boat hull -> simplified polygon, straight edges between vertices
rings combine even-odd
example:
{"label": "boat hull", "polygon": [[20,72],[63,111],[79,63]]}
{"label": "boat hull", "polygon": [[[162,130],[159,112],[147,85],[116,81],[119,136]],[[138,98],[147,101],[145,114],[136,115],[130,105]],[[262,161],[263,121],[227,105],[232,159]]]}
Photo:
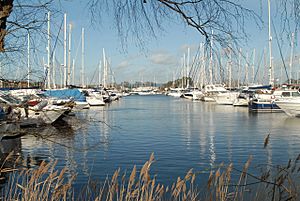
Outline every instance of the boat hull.
{"label": "boat hull", "polygon": [[86,97],[86,100],[90,106],[104,106],[105,104],[106,103],[102,100],[98,98],[94,97]]}
{"label": "boat hull", "polygon": [[251,100],[248,105],[249,111],[254,112],[283,112],[281,108],[273,101],[255,101]]}
{"label": "boat hull", "polygon": [[238,95],[238,93],[223,93],[219,94],[214,97],[217,104],[224,105],[233,105],[233,104],[236,99]]}
{"label": "boat hull", "polygon": [[67,108],[58,108],[56,109],[49,109],[35,110],[29,109],[28,118],[32,119],[41,120],[42,120],[43,123],[47,124],[51,124],[58,120],[60,117],[65,116],[63,115],[71,109]]}
{"label": "boat hull", "polygon": [[276,101],[276,103],[288,116],[295,117],[300,117],[300,102],[292,102],[280,101]]}
{"label": "boat hull", "polygon": [[249,103],[249,100],[242,98],[238,98],[233,102],[233,106],[248,107]]}

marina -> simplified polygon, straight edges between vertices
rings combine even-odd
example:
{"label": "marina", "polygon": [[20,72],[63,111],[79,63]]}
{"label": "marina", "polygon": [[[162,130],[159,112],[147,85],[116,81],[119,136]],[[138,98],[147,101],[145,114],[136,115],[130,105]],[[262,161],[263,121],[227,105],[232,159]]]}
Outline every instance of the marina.
{"label": "marina", "polygon": [[[232,163],[238,168],[242,168],[249,156],[253,156],[251,172],[258,174],[260,165],[266,166],[286,164],[288,159],[297,158],[300,144],[299,127],[299,119],[289,117],[284,113],[250,113],[247,107],[237,107],[226,105],[221,105],[211,102],[194,101],[162,95],[143,96],[132,95],[106,105],[75,112],[75,116],[68,117],[67,124],[37,128],[30,128],[27,134],[21,137],[18,147],[19,153],[32,167],[44,161],[58,160],[57,169],[68,167],[68,176],[77,175],[75,187],[79,189],[83,187],[90,178],[96,178],[102,180],[111,175],[119,168],[123,171],[130,171],[134,165],[141,166],[153,152],[156,159],[152,170],[158,180],[166,185],[175,181],[178,176],[183,176],[190,168],[199,173],[199,181],[206,182],[209,172],[216,169],[223,162],[227,164]],[[264,139],[270,133],[270,141],[268,146],[264,149]]]}
{"label": "marina", "polygon": [[0,200],[110,200],[122,201],[191,200],[217,201],[256,200],[299,200],[300,184],[299,176],[300,170],[300,84],[299,35],[300,3],[291,0],[239,1],[232,0],[198,1],[171,0],[73,1],[33,0],[29,2],[14,0],[2,0],[0,4]]}

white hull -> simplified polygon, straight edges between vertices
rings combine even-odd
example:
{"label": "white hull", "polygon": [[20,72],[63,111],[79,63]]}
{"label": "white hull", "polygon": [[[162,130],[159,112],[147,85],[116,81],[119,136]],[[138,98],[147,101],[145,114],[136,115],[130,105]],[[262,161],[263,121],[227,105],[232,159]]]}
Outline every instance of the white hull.
{"label": "white hull", "polygon": [[285,101],[276,101],[276,104],[288,115],[292,117],[300,117],[300,100],[287,100]]}
{"label": "white hull", "polygon": [[75,105],[74,109],[76,110],[89,109],[90,107],[89,103],[85,101],[75,101]]}
{"label": "white hull", "polygon": [[249,103],[249,100],[248,100],[244,98],[236,98],[234,102],[233,101],[233,106],[243,106],[247,107]]}
{"label": "white hull", "polygon": [[182,93],[178,93],[174,92],[175,93],[172,92],[167,94],[169,95],[167,96],[177,97],[178,98],[182,96]]}
{"label": "white hull", "polygon": [[138,92],[138,95],[145,96],[150,95],[154,95],[155,93],[151,91],[152,92]]}
{"label": "white hull", "polygon": [[214,97],[210,96],[206,96],[204,95],[201,100],[205,102],[215,102],[215,101]]}
{"label": "white hull", "polygon": [[102,100],[96,97],[89,96],[87,97],[86,98],[87,103],[91,106],[103,106],[105,105],[105,101],[104,103],[103,98]]}
{"label": "white hull", "polygon": [[238,93],[230,92],[228,93],[221,93],[215,96],[214,98],[217,104],[226,105],[233,105],[233,104],[236,99],[238,95]]}
{"label": "white hull", "polygon": [[203,98],[203,93],[201,92],[202,93],[197,93],[193,94],[193,100],[201,100],[202,96]]}
{"label": "white hull", "polygon": [[189,94],[183,94],[183,98],[191,100],[193,100],[193,96],[190,92]]}
{"label": "white hull", "polygon": [[57,120],[62,116],[64,115],[64,113],[70,110],[70,108],[64,107],[47,107],[40,110],[34,110],[29,108],[28,113],[28,118],[40,120],[42,120],[43,123],[47,124],[51,124],[55,122]]}
{"label": "white hull", "polygon": [[193,91],[183,94],[183,97],[187,99],[194,100],[200,100],[203,95],[204,94],[200,91]]}

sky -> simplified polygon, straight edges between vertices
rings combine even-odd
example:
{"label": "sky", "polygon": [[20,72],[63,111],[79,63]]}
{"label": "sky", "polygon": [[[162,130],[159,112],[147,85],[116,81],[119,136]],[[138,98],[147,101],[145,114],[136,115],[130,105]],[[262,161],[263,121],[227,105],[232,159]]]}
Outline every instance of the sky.
{"label": "sky", "polygon": [[[81,30],[84,26],[85,32],[84,42],[85,44],[84,52],[85,51],[84,61],[85,65],[85,76],[86,84],[98,83],[99,62],[102,58],[102,51],[105,50],[106,55],[109,59],[110,67],[114,74],[115,79],[118,84],[124,81],[132,82],[139,81],[149,81],[163,83],[173,79],[174,74],[178,73],[181,66],[181,59],[190,47],[191,57],[195,54],[198,47],[204,38],[194,29],[181,24],[169,23],[165,32],[157,32],[158,37],[148,40],[145,46],[146,50],[142,51],[133,41],[129,40],[127,46],[125,53],[121,45],[121,40],[119,37],[112,21],[109,17],[104,15],[101,19],[101,23],[95,24],[91,24],[91,16],[86,1],[75,0],[73,1],[62,1],[62,9],[67,15],[67,24],[72,23],[72,37],[71,54],[75,61],[75,66],[76,84],[80,83],[81,53]],[[257,53],[261,54],[263,49],[268,47],[267,15],[267,0],[246,1],[247,6],[256,10],[263,15],[265,22],[261,31],[254,23],[246,22],[246,29],[250,37],[248,43],[244,48],[250,55],[253,48],[257,48]],[[62,15],[50,20],[51,24],[52,34],[55,35],[63,19]],[[63,63],[63,49],[62,45],[58,45],[55,54],[57,61]],[[278,24],[278,13],[273,4],[272,8],[275,24]],[[287,45],[283,55],[287,56],[290,52]],[[274,50],[273,53],[278,60],[280,60],[278,51]],[[273,38],[273,49],[277,49],[275,42]],[[61,32],[59,37],[64,37]],[[298,51],[296,46],[295,53]],[[264,9],[260,10],[261,6]]]}
{"label": "sky", "polygon": [[[148,81],[165,82],[172,79],[173,74],[180,65],[180,59],[189,47],[191,51],[191,54],[195,52],[202,39],[197,31],[180,25],[172,24],[168,32],[159,32],[157,38],[146,41],[145,50],[141,50],[136,44],[135,42],[129,40],[126,45],[125,53],[122,48],[120,39],[115,28],[113,26],[112,21],[104,16],[101,20],[101,24],[93,25],[91,23],[91,19],[88,8],[85,8],[83,13],[78,9],[86,6],[85,2],[72,1],[70,2],[64,2],[64,8],[67,14],[68,23],[72,23],[73,28],[72,32],[73,44],[74,50],[80,45],[77,56],[79,65],[81,65],[81,48],[80,44],[76,44],[75,40],[79,42],[81,35],[81,28],[84,27],[85,31],[85,66],[87,71],[86,74],[91,75],[98,72],[98,68],[99,60],[102,59],[102,50],[105,49],[105,52],[111,63],[111,68],[114,73],[117,84],[123,81],[135,82],[136,81]],[[89,76],[88,76],[91,81],[93,79]],[[77,50],[72,51],[77,53]],[[79,15],[76,13],[82,13]]]}

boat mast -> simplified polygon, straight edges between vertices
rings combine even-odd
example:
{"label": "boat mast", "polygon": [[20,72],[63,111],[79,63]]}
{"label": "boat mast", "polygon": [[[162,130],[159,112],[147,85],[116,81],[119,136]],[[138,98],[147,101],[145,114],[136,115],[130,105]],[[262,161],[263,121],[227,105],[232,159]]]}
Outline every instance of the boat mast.
{"label": "boat mast", "polygon": [[73,59],[72,62],[72,82],[75,86],[75,59]]}
{"label": "boat mast", "polygon": [[271,19],[270,0],[268,0],[268,24],[269,40],[269,83],[272,87],[274,84],[273,74],[272,57],[272,44],[271,27]]}
{"label": "boat mast", "polygon": [[53,52],[52,63],[52,76],[53,88],[56,89],[56,84],[55,81],[56,83],[55,78],[56,75],[55,68],[56,70],[55,65],[56,65],[55,60],[55,51]]}
{"label": "boat mast", "polygon": [[67,83],[67,15],[65,12],[64,17],[64,65],[63,63],[64,69],[64,87],[66,87]]}
{"label": "boat mast", "polygon": [[248,67],[249,67],[248,64],[249,64],[248,61],[248,52],[246,52],[246,58],[245,73],[245,81],[246,85],[249,85],[249,73],[248,70],[249,72]]}
{"label": "boat mast", "polygon": [[48,28],[47,43],[48,41],[47,51],[48,55],[47,56],[47,88],[51,89],[50,82],[50,58],[51,60],[50,55],[50,10],[48,13]]}
{"label": "boat mast", "polygon": [[290,73],[289,78],[289,84],[292,84],[292,71],[293,57],[294,43],[294,33],[292,33],[291,38],[291,50],[290,61],[289,65],[290,69],[289,75]]}
{"label": "boat mast", "polygon": [[213,55],[212,53],[213,49],[212,51],[213,45],[213,29],[212,32],[210,43],[210,53],[209,68],[209,84],[212,84],[213,82],[213,78],[212,65],[212,61],[213,57],[212,59]]}
{"label": "boat mast", "polygon": [[252,70],[252,82],[254,85],[255,73],[255,59],[256,55],[256,51],[255,47],[253,51],[253,55]]}
{"label": "boat mast", "polygon": [[187,87],[185,88],[189,88],[190,86],[189,87],[190,82],[189,78],[190,64],[190,49],[188,46],[187,60],[187,70],[186,74],[188,75],[186,75],[187,79],[186,77],[187,81]]}
{"label": "boat mast", "polygon": [[105,51],[103,47],[103,81],[102,79],[103,83],[103,87],[106,88],[107,86],[106,87],[107,82],[106,84],[107,74],[106,75],[107,72],[107,68],[106,70],[107,66],[107,61],[106,60]]}
{"label": "boat mast", "polygon": [[232,55],[231,46],[229,49],[230,53],[229,51],[229,67],[228,72],[229,70],[228,74],[229,73],[228,79],[229,79],[228,83],[229,87],[230,90],[232,86]]}
{"label": "boat mast", "polygon": [[98,80],[98,86],[100,89],[101,83],[101,74],[102,62],[100,58],[98,69],[99,69]]}
{"label": "boat mast", "polygon": [[[186,88],[187,88],[187,84],[186,79],[187,79],[186,66],[186,56],[184,52],[183,59],[183,84],[182,88]],[[185,84],[185,87],[184,86]]]}
{"label": "boat mast", "polygon": [[238,63],[238,80],[237,83],[238,81],[237,85],[238,83],[238,88],[240,88],[240,83],[241,69],[241,54],[242,50],[240,47],[239,51],[239,55],[238,60],[239,58]]}
{"label": "boat mast", "polygon": [[30,85],[30,33],[28,33],[27,42],[27,65],[28,69],[27,80],[27,86],[29,89]]}
{"label": "boat mast", "polygon": [[69,24],[69,28],[68,41],[68,69],[67,84],[65,85],[70,85],[71,81],[71,36],[72,28],[72,24]]}
{"label": "boat mast", "polygon": [[82,28],[82,59],[81,74],[81,86],[84,87],[84,28]]}
{"label": "boat mast", "polygon": [[204,44],[202,43],[200,43],[200,47],[201,63],[201,67],[200,74],[201,78],[200,85],[200,89],[201,91],[204,85],[205,69],[205,57]]}
{"label": "boat mast", "polygon": [[184,64],[185,60],[184,62],[184,57],[181,58],[182,68],[181,73],[182,77],[181,82],[181,88],[184,88]]}

